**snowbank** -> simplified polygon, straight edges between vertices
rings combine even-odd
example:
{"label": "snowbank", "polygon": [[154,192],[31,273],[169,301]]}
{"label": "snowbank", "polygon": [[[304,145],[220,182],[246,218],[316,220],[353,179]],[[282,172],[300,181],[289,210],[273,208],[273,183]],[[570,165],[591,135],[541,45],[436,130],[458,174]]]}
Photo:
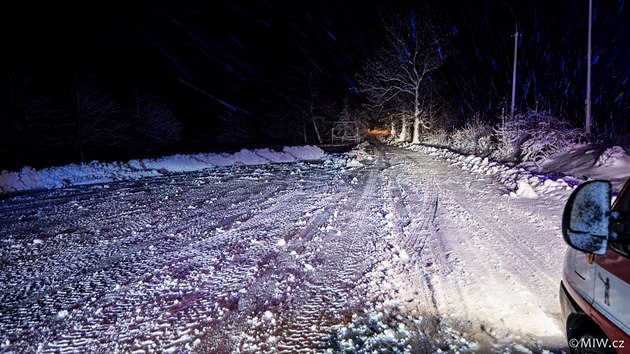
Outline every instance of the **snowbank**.
{"label": "snowbank", "polygon": [[[617,146],[606,149],[595,146],[579,146],[551,157],[545,161],[541,171],[536,172],[528,169],[521,165],[511,166],[472,155],[463,155],[444,148],[439,148],[407,143],[393,143],[398,146],[409,150],[421,152],[440,157],[451,163],[471,172],[484,175],[492,175],[510,189],[509,196],[517,198],[536,198],[541,195],[558,194],[568,195],[565,191],[570,191],[585,180],[594,179],[612,180],[614,192],[619,190],[630,176],[630,157],[623,148]],[[551,177],[560,175],[564,177]]]}
{"label": "snowbank", "polygon": [[296,161],[295,157],[287,152],[282,151],[282,152],[270,150],[271,149],[260,149],[255,152],[260,156],[274,163],[290,163]]}
{"label": "snowbank", "polygon": [[617,165],[621,164],[627,166],[625,167],[630,167],[630,156],[628,156],[623,148],[619,146],[614,146],[604,151],[599,157],[596,163],[596,167],[608,167]]}
{"label": "snowbank", "polygon": [[248,165],[263,165],[273,163],[284,163],[300,161],[315,161],[322,160],[326,155],[324,151],[315,146],[284,147],[283,151],[275,151],[270,149],[242,150],[236,153],[176,155],[154,159],[131,160],[126,163],[119,162],[103,163],[96,161],[86,164],[74,164],[58,167],[53,167],[36,170],[28,166],[17,172],[3,172],[0,176],[0,194],[10,194],[30,190],[62,188],[67,186],[102,183],[162,175],[167,173],[196,171],[208,168],[218,167]]}
{"label": "snowbank", "polygon": [[581,179],[602,179],[612,181],[614,190],[618,192],[625,182],[630,176],[630,157],[621,146],[608,147],[596,145],[590,145],[572,149],[555,155],[546,160],[542,167],[542,173],[549,174],[555,172],[577,177]]}
{"label": "snowbank", "polygon": [[303,160],[307,161],[312,160],[320,160],[324,156],[324,152],[319,147],[313,146],[301,146],[299,147],[284,147],[283,152],[287,153],[299,160]]}
{"label": "snowbank", "polygon": [[539,175],[520,166],[510,166],[473,155],[463,155],[443,148],[439,148],[403,143],[398,145],[409,150],[421,152],[442,158],[454,165],[473,173],[492,176],[506,186],[509,191],[504,195],[514,198],[521,198],[534,199],[544,194],[559,194],[565,197],[569,196],[567,191],[571,191],[580,181],[571,177],[566,177],[554,179],[544,175]]}
{"label": "snowbank", "polygon": [[112,181],[134,179],[159,175],[158,171],[152,170],[139,171],[130,164],[118,163],[100,163],[95,161],[88,164],[74,164],[58,167],[54,167],[37,170],[30,167],[25,167],[19,172],[7,172],[0,174],[0,194],[6,194],[29,190],[62,188],[68,186],[112,182]]}

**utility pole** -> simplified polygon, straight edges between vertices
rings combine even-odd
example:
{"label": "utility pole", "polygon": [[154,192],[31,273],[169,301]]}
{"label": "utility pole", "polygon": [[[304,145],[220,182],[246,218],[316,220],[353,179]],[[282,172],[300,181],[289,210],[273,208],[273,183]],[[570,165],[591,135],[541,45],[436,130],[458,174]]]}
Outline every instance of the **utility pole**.
{"label": "utility pole", "polygon": [[512,95],[511,99],[510,118],[514,118],[515,102],[516,80],[517,57],[518,45],[518,38],[519,34],[518,29],[518,25],[516,22],[515,26],[516,26],[514,37],[514,57],[513,64],[512,87]]}
{"label": "utility pole", "polygon": [[508,3],[504,1],[503,4],[507,6],[510,10],[513,17],[515,23],[514,46],[513,70],[512,77],[512,92],[511,97],[510,116],[511,120],[514,116],[515,105],[516,83],[516,73],[517,63],[518,41],[519,34],[518,29],[518,22],[514,11],[512,7]]}
{"label": "utility pole", "polygon": [[585,113],[585,134],[590,135],[591,133],[591,65],[592,61],[591,54],[592,35],[591,37],[592,29],[592,0],[589,0],[588,27],[587,69],[587,78],[586,97],[585,104],[586,102]]}

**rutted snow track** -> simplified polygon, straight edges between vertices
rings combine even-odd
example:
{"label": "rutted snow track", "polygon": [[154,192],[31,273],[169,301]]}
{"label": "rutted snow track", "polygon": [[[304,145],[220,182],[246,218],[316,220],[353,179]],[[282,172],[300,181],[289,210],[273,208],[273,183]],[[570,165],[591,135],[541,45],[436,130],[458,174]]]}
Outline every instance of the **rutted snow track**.
{"label": "rutted snow track", "polygon": [[0,352],[116,352],[195,351],[203,353],[242,352],[294,353],[299,352],[370,352],[374,350],[416,353],[446,351],[558,350],[562,345],[556,296],[563,243],[549,232],[558,221],[548,209],[529,213],[534,220],[519,217],[530,205],[508,202],[495,193],[500,187],[429,157],[391,147],[369,146],[373,159],[356,168],[334,168],[325,164],[294,164],[212,170],[107,185],[71,188],[0,200]]}
{"label": "rutted snow track", "polygon": [[431,280],[439,320],[475,344],[467,345],[470,349],[481,352],[500,351],[510,348],[519,351],[564,350],[564,339],[562,335],[557,292],[565,247],[559,232],[561,201],[541,199],[535,200],[517,199],[501,196],[505,187],[488,177],[465,173],[454,166],[445,167],[443,162],[407,151],[396,153],[391,160],[400,163],[402,172],[396,174],[409,183],[409,190],[431,186],[438,197],[434,231],[421,255],[425,262],[424,270]]}

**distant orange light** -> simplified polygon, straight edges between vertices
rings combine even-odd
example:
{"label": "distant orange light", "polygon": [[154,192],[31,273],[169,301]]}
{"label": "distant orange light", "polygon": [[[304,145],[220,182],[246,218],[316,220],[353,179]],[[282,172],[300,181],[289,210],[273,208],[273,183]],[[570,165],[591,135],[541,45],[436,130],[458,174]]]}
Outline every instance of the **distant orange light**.
{"label": "distant orange light", "polygon": [[386,129],[370,129],[372,130],[368,130],[368,133],[372,135],[391,135],[391,131]]}

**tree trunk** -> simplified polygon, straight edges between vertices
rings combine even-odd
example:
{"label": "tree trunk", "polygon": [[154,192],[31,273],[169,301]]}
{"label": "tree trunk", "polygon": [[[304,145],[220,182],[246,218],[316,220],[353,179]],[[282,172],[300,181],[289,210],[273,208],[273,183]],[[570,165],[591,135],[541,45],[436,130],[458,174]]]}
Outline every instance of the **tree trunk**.
{"label": "tree trunk", "polygon": [[390,135],[395,137],[397,133],[396,131],[396,127],[395,122],[393,119],[391,122],[390,131]]}
{"label": "tree trunk", "polygon": [[413,134],[412,143],[417,144],[421,143],[420,142],[420,121],[419,116],[415,116],[414,118],[413,129]]}
{"label": "tree trunk", "polygon": [[316,123],[315,119],[311,119],[312,121],[313,127],[317,137],[319,144],[321,144],[323,143],[322,138]]}
{"label": "tree trunk", "polygon": [[417,84],[415,91],[414,119],[413,126],[413,130],[412,143],[417,144],[421,143],[420,142],[420,109],[419,92],[419,87]]}
{"label": "tree trunk", "polygon": [[407,120],[404,114],[402,114],[401,117],[401,131],[398,140],[402,142],[406,142],[408,140],[407,133],[408,127],[407,129],[408,124]]}

